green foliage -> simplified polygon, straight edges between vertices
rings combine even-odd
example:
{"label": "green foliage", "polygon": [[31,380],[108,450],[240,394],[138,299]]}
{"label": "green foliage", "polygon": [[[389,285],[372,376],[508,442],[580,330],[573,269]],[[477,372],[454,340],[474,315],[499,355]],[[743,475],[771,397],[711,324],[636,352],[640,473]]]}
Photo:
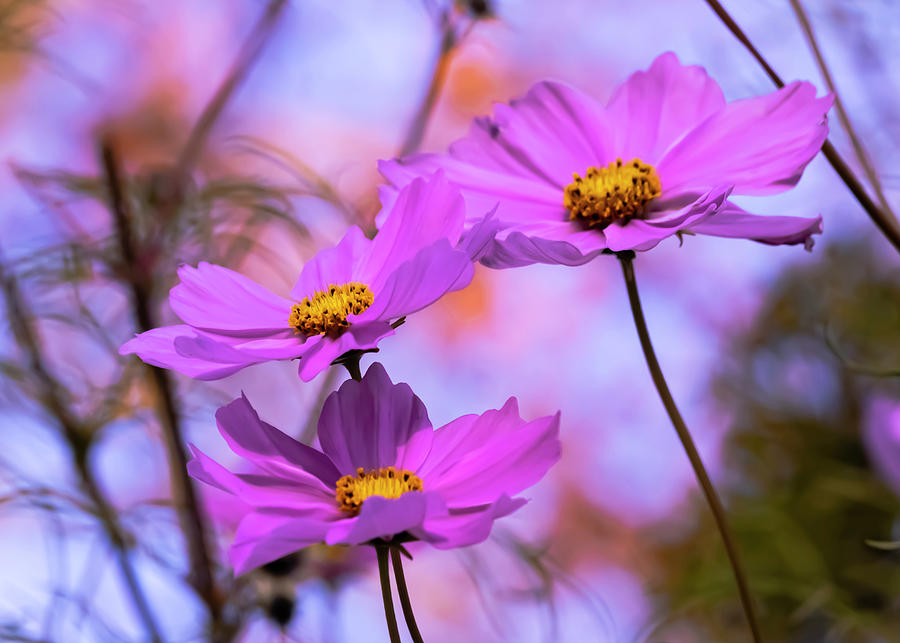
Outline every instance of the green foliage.
{"label": "green foliage", "polygon": [[[712,385],[724,408],[733,412],[731,432],[724,449],[727,478],[721,486],[757,602],[767,641],[892,641],[900,629],[900,554],[868,545],[867,540],[891,540],[900,514],[900,501],[874,474],[859,436],[866,399],[874,393],[899,395],[898,380],[861,374],[855,365],[864,364],[870,370],[896,371],[900,363],[900,280],[897,270],[885,267],[865,243],[829,247],[812,261],[781,274],[746,335],[735,338],[732,352]],[[697,503],[698,522],[685,539],[661,551],[668,571],[663,582],[673,613],[717,642],[743,639],[746,630],[727,562],[710,515]]]}

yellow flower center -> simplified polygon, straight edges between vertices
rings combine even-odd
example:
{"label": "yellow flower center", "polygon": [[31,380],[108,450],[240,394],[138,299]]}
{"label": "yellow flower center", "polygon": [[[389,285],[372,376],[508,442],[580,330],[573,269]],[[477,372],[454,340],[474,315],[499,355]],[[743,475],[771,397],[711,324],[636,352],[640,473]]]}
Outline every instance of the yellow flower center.
{"label": "yellow flower center", "polygon": [[357,476],[345,475],[336,482],[336,498],[342,510],[353,515],[359,512],[364,500],[372,496],[381,496],[387,498],[397,498],[407,492],[424,490],[422,480],[412,472],[405,470],[397,470],[394,466],[366,472],[363,468],[357,468]]}
{"label": "yellow flower center", "polygon": [[576,172],[573,182],[564,189],[564,205],[573,221],[578,221],[586,228],[597,228],[602,230],[614,222],[624,223],[633,218],[641,218],[645,216],[648,203],[661,194],[661,182],[654,168],[638,159],[634,159],[625,165],[621,158],[604,168],[589,167],[583,179]]}
{"label": "yellow flower center", "polygon": [[374,295],[366,284],[351,282],[343,285],[330,285],[327,290],[317,291],[310,297],[305,298],[293,306],[288,324],[307,337],[323,334],[333,336],[340,335],[350,324],[346,319],[349,314],[361,314],[374,302]]}

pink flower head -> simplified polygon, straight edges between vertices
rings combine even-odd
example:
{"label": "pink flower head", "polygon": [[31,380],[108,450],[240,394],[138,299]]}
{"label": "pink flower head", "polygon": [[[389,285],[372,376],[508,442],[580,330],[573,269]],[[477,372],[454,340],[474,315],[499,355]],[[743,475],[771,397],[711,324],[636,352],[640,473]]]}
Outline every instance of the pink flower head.
{"label": "pink flower head", "polygon": [[863,418],[862,429],[863,444],[875,470],[889,487],[900,497],[900,402],[886,397],[877,396],[868,402]]}
{"label": "pink flower head", "polygon": [[353,226],[336,246],[321,251],[305,265],[288,299],[274,294],[241,274],[217,265],[200,263],[197,268],[186,266],[179,268],[180,283],[170,291],[170,306],[185,324],[158,328],[139,335],[120,347],[120,354],[137,353],[145,362],[203,380],[219,379],[262,361],[300,358],[299,376],[308,382],[347,351],[374,349],[380,340],[394,333],[391,322],[428,306],[448,292],[463,288],[472,280],[474,263],[497,229],[490,215],[463,235],[465,204],[460,192],[440,173],[413,181],[399,193],[386,215],[384,225],[372,241],[358,227]]}
{"label": "pink flower head", "polygon": [[768,95],[727,103],[719,86],[698,66],[682,66],[673,52],[659,56],[647,71],[637,72],[615,91],[605,108],[576,89],[554,82],[539,82],[521,99],[495,106],[495,116],[476,118],[468,136],[452,144],[447,155],[423,154],[380,163],[380,170],[393,187],[404,186],[414,177],[441,167],[460,187],[473,213],[500,203],[498,217],[504,225],[482,262],[495,268],[539,263],[581,265],[604,251],[648,250],[678,232],[750,239],[769,244],[811,243],[810,235],[821,232],[821,217],[757,216],[728,201],[730,195],[770,195],[792,188],[827,137],[826,115],[833,97],[816,98],[813,85],[798,81]]}
{"label": "pink flower head", "polygon": [[463,416],[434,431],[424,406],[406,384],[393,384],[380,364],[374,363],[360,382],[348,380],[326,400],[317,428],[321,452],[294,440],[261,420],[244,396],[217,411],[218,428],[234,452],[250,461],[261,474],[233,474],[192,446],[194,458],[187,467],[192,477],[232,494],[252,509],[240,522],[229,556],[237,575],[304,547],[317,543],[354,545],[405,535],[444,549],[466,546],[486,540],[494,521],[520,508],[527,500],[512,497],[538,482],[560,457],[559,414],[527,422],[520,418],[515,398],[510,398],[501,409]]}

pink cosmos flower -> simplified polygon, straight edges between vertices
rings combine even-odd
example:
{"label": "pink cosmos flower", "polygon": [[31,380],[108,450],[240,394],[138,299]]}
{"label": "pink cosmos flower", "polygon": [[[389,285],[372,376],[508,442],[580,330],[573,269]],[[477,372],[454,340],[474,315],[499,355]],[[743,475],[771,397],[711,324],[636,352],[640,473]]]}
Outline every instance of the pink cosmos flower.
{"label": "pink cosmos flower", "polygon": [[308,382],[347,351],[374,349],[380,340],[394,333],[392,322],[428,306],[448,292],[466,287],[473,277],[473,265],[496,231],[496,223],[489,215],[463,235],[466,210],[461,193],[441,173],[413,181],[401,191],[387,211],[383,226],[373,240],[367,239],[360,228],[353,226],[336,246],[321,251],[305,265],[288,299],[275,294],[240,274],[221,266],[201,262],[197,267],[184,266],[179,269],[180,283],[171,290],[169,299],[172,309],[186,323],[154,329],[137,336],[120,347],[120,354],[137,353],[145,362],[203,380],[219,379],[262,361],[300,358],[299,377]]}
{"label": "pink cosmos flower", "polygon": [[516,399],[511,397],[501,409],[461,417],[434,431],[424,406],[406,384],[393,384],[380,364],[374,363],[360,381],[348,380],[327,399],[319,420],[318,433],[321,451],[296,441],[260,419],[244,396],[221,408],[216,415],[219,430],[232,449],[259,470],[259,474],[233,474],[192,446],[194,458],[187,467],[191,476],[231,494],[252,509],[239,524],[229,555],[237,575],[315,543],[357,545],[401,535],[424,541],[442,549],[466,546],[486,540],[494,521],[520,508],[527,500],[512,497],[538,482],[560,457],[559,414],[527,422],[519,417]]}
{"label": "pink cosmos flower", "polygon": [[752,215],[728,200],[730,195],[764,195],[782,192],[795,184],[828,135],[826,116],[833,97],[816,98],[813,85],[798,81],[768,95],[726,103],[721,89],[699,66],[682,66],[673,52],[659,56],[648,70],[635,73],[617,89],[605,107],[576,89],[554,82],[539,82],[521,99],[495,106],[495,116],[476,118],[468,136],[452,144],[447,155],[422,154],[380,163],[380,171],[396,189],[419,175],[440,168],[460,187],[473,213],[500,203],[498,217],[504,225],[482,262],[493,267],[509,267],[537,263],[581,265],[604,251],[648,250],[669,236],[684,233],[745,238],[769,244],[811,244],[810,235],[821,232],[821,218]]}
{"label": "pink cosmos flower", "polygon": [[862,429],[863,444],[875,470],[889,487],[900,497],[900,402],[886,397],[877,396],[868,402],[863,418]]}

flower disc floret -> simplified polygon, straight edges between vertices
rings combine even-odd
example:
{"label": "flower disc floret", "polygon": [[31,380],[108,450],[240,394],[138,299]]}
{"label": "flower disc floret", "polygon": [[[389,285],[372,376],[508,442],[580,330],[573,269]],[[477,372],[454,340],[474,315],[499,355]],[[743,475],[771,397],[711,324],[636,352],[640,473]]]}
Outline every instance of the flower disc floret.
{"label": "flower disc floret", "polygon": [[409,491],[423,491],[423,485],[422,480],[412,472],[391,466],[368,471],[361,467],[357,469],[357,476],[345,475],[336,482],[336,499],[342,510],[352,515],[358,514],[364,501],[371,496],[380,496],[386,498],[398,498]]}
{"label": "flower disc floret", "polygon": [[624,223],[635,218],[644,218],[650,201],[661,195],[662,189],[660,179],[653,167],[636,158],[626,164],[619,158],[604,168],[590,167],[586,170],[584,178],[575,173],[573,182],[564,189],[564,205],[571,220],[579,222],[586,228],[605,228],[614,222]]}
{"label": "flower disc floret", "polygon": [[374,295],[367,285],[355,281],[341,285],[331,284],[327,289],[314,292],[312,296],[306,297],[292,307],[288,324],[307,337],[318,335],[338,336],[351,325],[347,320],[349,314],[359,315],[369,308],[374,300]]}

